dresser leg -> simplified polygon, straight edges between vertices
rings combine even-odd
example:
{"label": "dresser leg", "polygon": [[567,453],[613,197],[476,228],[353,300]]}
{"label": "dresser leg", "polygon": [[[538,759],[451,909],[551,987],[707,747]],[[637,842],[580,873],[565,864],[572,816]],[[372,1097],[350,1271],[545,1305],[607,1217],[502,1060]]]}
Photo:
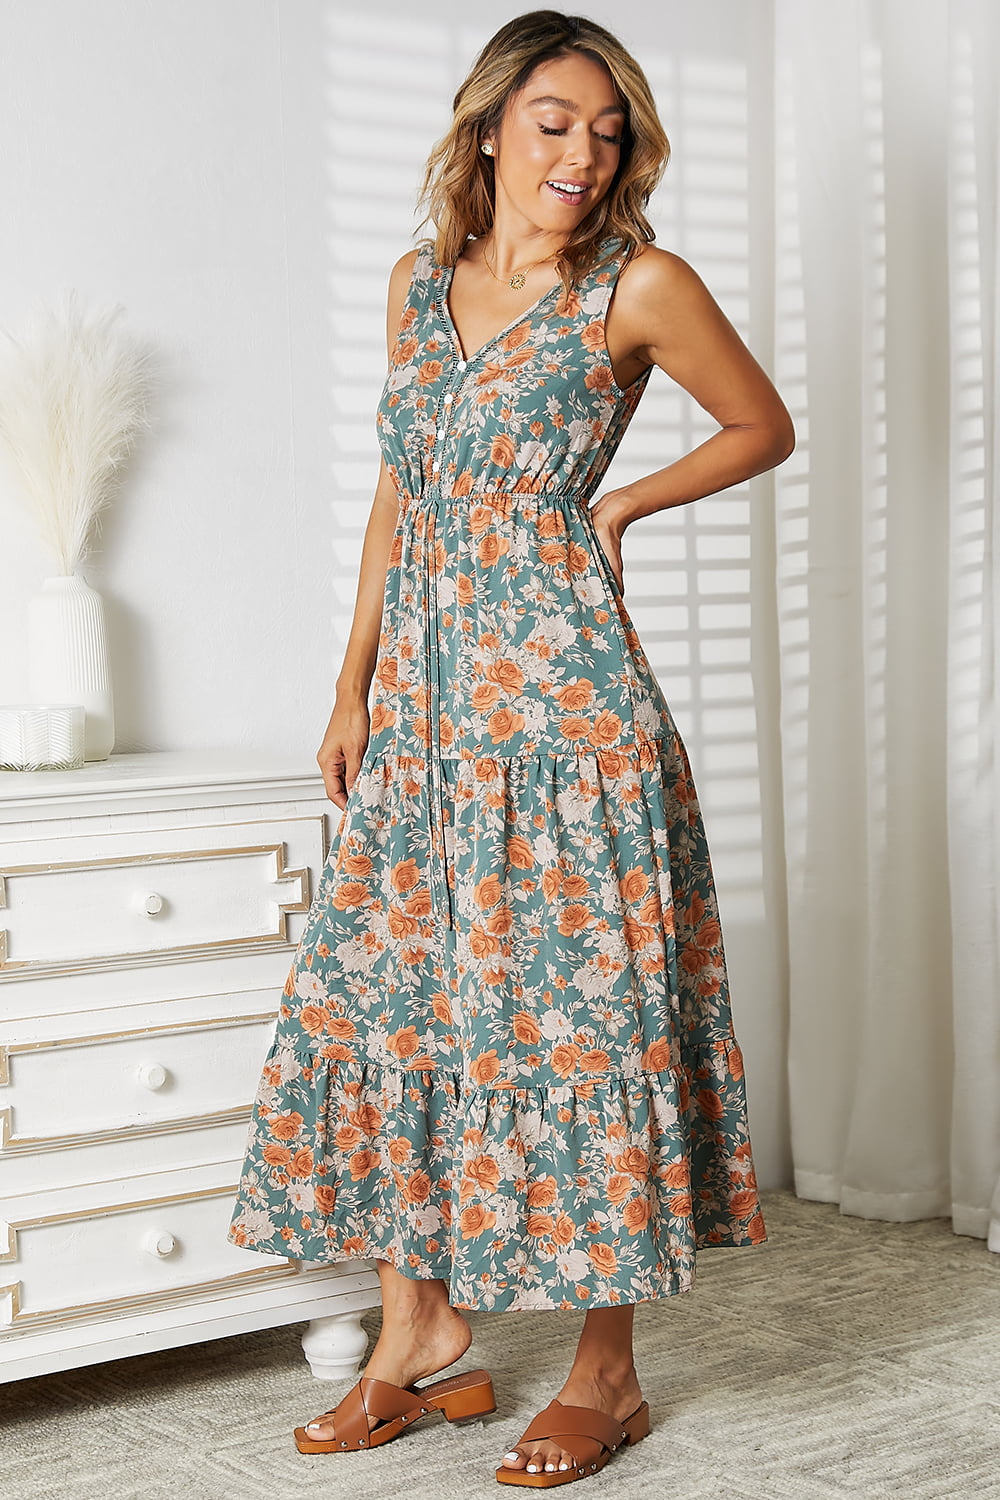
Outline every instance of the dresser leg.
{"label": "dresser leg", "polygon": [[308,1324],[301,1341],[304,1352],[314,1378],[329,1380],[337,1380],[357,1374],[363,1356],[367,1347],[368,1337],[361,1325],[361,1309],[346,1311],[312,1319]]}

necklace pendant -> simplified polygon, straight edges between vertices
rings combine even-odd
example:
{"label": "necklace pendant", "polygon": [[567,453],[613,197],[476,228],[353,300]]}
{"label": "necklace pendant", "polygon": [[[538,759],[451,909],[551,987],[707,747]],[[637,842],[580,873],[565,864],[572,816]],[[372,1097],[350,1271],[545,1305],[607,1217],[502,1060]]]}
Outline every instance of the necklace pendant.
{"label": "necklace pendant", "polygon": [[526,274],[522,271],[517,271],[510,277],[509,286],[514,290],[519,290],[523,289],[526,283]]}

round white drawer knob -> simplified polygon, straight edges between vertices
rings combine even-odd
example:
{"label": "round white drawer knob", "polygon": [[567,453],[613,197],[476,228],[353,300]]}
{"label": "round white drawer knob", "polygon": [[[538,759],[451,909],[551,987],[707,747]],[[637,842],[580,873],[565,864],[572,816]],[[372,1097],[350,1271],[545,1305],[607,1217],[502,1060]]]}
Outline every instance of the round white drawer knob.
{"label": "round white drawer knob", "polygon": [[137,1072],[138,1081],[144,1087],[152,1091],[161,1089],[167,1081],[168,1075],[167,1071],[162,1065],[153,1063],[140,1066]]}
{"label": "round white drawer knob", "polygon": [[152,916],[158,915],[163,910],[164,902],[163,898],[160,894],[153,892],[136,892],[132,899],[133,908],[141,914]]}
{"label": "round white drawer knob", "polygon": [[148,1231],[143,1240],[143,1247],[149,1254],[159,1258],[165,1258],[171,1255],[176,1248],[176,1241],[173,1235],[166,1231]]}

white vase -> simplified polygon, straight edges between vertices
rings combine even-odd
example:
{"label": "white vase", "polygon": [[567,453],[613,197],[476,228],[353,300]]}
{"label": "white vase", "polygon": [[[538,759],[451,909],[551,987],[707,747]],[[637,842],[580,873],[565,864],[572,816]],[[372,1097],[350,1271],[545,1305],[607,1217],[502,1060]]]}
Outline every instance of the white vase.
{"label": "white vase", "polygon": [[29,601],[29,696],[35,704],[82,704],[85,709],[85,760],[103,760],[111,753],[115,738],[113,698],[102,597],[76,574],[45,579],[39,592]]}

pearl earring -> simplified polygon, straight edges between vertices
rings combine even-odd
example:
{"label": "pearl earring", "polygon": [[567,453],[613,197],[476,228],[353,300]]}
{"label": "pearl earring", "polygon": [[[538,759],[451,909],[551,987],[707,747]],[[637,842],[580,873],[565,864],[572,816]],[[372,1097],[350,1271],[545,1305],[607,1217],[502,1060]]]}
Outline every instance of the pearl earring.
{"label": "pearl earring", "polygon": [[492,144],[488,142],[482,144],[481,149],[483,154],[491,156],[494,149]]}

